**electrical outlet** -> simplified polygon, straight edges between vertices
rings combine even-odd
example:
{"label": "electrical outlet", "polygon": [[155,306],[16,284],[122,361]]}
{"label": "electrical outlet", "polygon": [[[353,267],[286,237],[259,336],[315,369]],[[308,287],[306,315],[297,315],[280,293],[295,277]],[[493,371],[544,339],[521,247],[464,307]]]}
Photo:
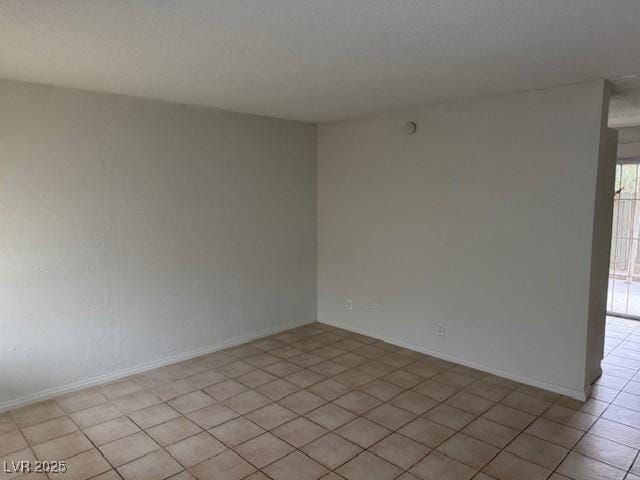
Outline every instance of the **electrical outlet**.
{"label": "electrical outlet", "polygon": [[350,299],[348,299],[346,303],[346,309],[349,311],[353,310],[353,301]]}
{"label": "electrical outlet", "polygon": [[438,323],[436,326],[436,335],[440,336],[444,336],[445,334],[445,327],[443,323]]}

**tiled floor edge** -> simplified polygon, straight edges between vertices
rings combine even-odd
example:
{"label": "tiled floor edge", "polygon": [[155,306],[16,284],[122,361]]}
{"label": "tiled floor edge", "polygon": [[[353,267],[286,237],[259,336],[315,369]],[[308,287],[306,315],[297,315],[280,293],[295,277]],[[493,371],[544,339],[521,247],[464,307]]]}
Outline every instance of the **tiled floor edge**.
{"label": "tiled floor edge", "polygon": [[229,348],[298,327],[314,323],[316,319],[305,321],[279,324],[273,327],[249,334],[233,338],[209,347],[199,348],[135,366],[60,386],[47,389],[0,403],[0,414],[21,407],[47,400],[90,387],[108,383],[137,374],[211,353]]}
{"label": "tiled floor edge", "polygon": [[580,401],[584,401],[589,398],[591,391],[591,385],[583,391],[576,390],[553,384],[490,367],[474,362],[465,360],[455,356],[442,353],[438,351],[427,349],[417,345],[383,335],[381,335],[376,332],[364,329],[358,328],[324,319],[317,322],[320,323],[377,339],[399,347],[405,348],[437,358],[475,369],[504,378],[566,396]]}

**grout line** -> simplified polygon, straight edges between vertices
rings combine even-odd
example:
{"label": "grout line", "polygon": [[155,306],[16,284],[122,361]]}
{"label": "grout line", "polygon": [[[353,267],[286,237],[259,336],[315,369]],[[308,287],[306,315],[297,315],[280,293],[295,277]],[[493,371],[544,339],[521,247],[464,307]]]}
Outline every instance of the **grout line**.
{"label": "grout line", "polygon": [[[398,468],[404,472],[408,471],[425,458],[430,455],[442,445],[458,434],[462,434],[466,435],[463,431],[470,424],[484,417],[488,411],[497,405],[501,405],[518,411],[526,413],[531,415],[531,412],[528,412],[520,408],[509,405],[504,405],[502,402],[511,395],[516,392],[520,392],[525,395],[527,395],[542,401],[547,401],[541,399],[532,392],[527,393],[525,388],[523,392],[524,384],[514,381],[512,386],[504,386],[508,391],[508,393],[504,395],[498,400],[488,399],[481,395],[478,395],[469,389],[480,382],[488,382],[488,379],[493,377],[493,375],[482,372],[484,375],[476,376],[469,376],[471,381],[464,385],[452,385],[445,383],[441,383],[437,380],[433,379],[443,374],[452,373],[464,376],[464,369],[460,372],[455,370],[461,366],[454,363],[437,359],[434,357],[427,356],[429,361],[433,362],[435,374],[434,373],[427,377],[415,374],[409,370],[411,367],[425,360],[423,355],[412,357],[410,362],[401,364],[394,362],[384,363],[393,369],[391,371],[379,376],[372,375],[372,379],[360,385],[348,384],[343,384],[338,380],[339,383],[346,386],[349,390],[343,394],[329,400],[328,400],[322,396],[319,396],[323,401],[322,405],[315,407],[307,412],[301,414],[291,411],[297,417],[274,427],[268,430],[248,419],[246,416],[253,412],[265,407],[270,406],[275,404],[290,411],[288,408],[280,404],[280,402],[293,395],[295,395],[306,391],[315,395],[318,395],[308,389],[320,383],[330,379],[334,380],[344,374],[356,372],[364,365],[373,362],[377,362],[376,358],[371,358],[368,356],[357,353],[357,350],[370,346],[374,346],[377,344],[382,343],[386,344],[386,342],[378,340],[374,340],[360,346],[354,346],[348,350],[333,356],[319,356],[313,352],[331,347],[336,348],[334,345],[339,344],[345,341],[357,342],[357,338],[365,338],[360,335],[351,333],[345,336],[334,334],[337,338],[334,340],[327,342],[321,342],[318,347],[311,350],[302,350],[302,354],[291,357],[278,357],[277,353],[276,355],[269,353],[272,351],[289,347],[294,348],[292,345],[300,342],[308,341],[306,343],[313,342],[313,337],[317,335],[329,335],[337,329],[337,327],[328,327],[330,331],[322,331],[315,334],[308,335],[288,343],[285,342],[282,346],[270,349],[260,349],[262,353],[256,355],[261,355],[265,354],[269,355],[273,355],[279,359],[269,364],[265,364],[260,367],[256,366],[252,363],[245,360],[254,355],[248,355],[242,354],[235,356],[232,352],[241,348],[251,346],[252,342],[247,343],[221,351],[218,353],[227,355],[230,357],[228,362],[220,364],[215,367],[203,360],[201,365],[206,366],[207,370],[191,374],[183,374],[172,380],[167,381],[162,384],[150,388],[137,381],[136,378],[146,374],[132,376],[121,380],[126,381],[131,380],[140,385],[144,389],[138,391],[112,398],[106,398],[106,402],[99,405],[103,405],[107,404],[115,406],[113,402],[119,398],[129,395],[134,395],[141,392],[152,392],[161,385],[170,383],[174,381],[185,381],[187,378],[212,371],[218,371],[216,370],[232,363],[241,362],[251,366],[252,370],[249,371],[241,375],[236,375],[233,377],[227,377],[225,374],[225,378],[210,385],[205,386],[201,388],[196,387],[195,391],[185,393],[190,394],[196,392],[200,392],[212,398],[215,403],[208,405],[202,408],[207,408],[213,405],[221,405],[236,412],[239,416],[216,425],[209,429],[204,428],[198,425],[199,431],[177,441],[180,442],[197,435],[199,435],[203,432],[207,432],[212,437],[221,442],[226,448],[226,449],[211,457],[204,460],[206,462],[222,453],[226,452],[227,450],[231,450],[237,453],[236,449],[242,445],[264,434],[263,433],[232,447],[223,442],[213,435],[210,430],[211,430],[234,420],[241,418],[253,424],[257,425],[267,433],[277,436],[271,432],[292,421],[298,420],[301,418],[320,426],[324,429],[325,427],[315,422],[311,419],[307,417],[310,413],[331,404],[339,406],[340,408],[344,408],[335,402],[347,395],[357,392],[368,395],[376,399],[377,404],[374,406],[360,413],[351,412],[349,409],[345,409],[356,416],[333,430],[325,429],[327,431],[320,436],[307,443],[298,448],[283,439],[279,439],[291,446],[294,449],[288,454],[285,457],[297,451],[305,455],[307,457],[312,459],[301,449],[306,447],[307,445],[316,441],[330,434],[333,434],[345,439],[350,442],[356,444],[336,431],[349,423],[357,420],[362,419],[380,426],[386,429],[387,431],[384,436],[378,439],[371,445],[366,448],[356,445],[363,450],[355,456],[350,458],[340,465],[332,469],[325,467],[329,471],[333,471],[346,463],[350,462],[352,459],[366,451],[373,455],[386,461],[393,465],[393,463],[381,457],[369,449],[386,439],[390,436],[395,434],[400,435],[413,441],[416,441],[408,437],[399,432],[403,427],[419,419],[424,419],[430,421],[447,428],[453,431],[454,433],[433,447],[417,442],[423,446],[423,447],[428,449],[428,452],[407,468],[405,468],[395,465]],[[255,392],[261,394],[257,389],[272,382],[281,380],[287,382],[288,382],[287,377],[300,372],[311,372],[318,375],[320,378],[303,388],[298,385],[295,385],[298,390],[282,397],[277,400],[267,397],[269,399],[269,403],[268,403],[248,412],[242,414],[228,405],[229,400],[234,398],[247,392]],[[447,403],[451,398],[462,393],[473,396],[491,403],[491,406],[480,413],[468,412],[464,409],[460,409],[474,416],[472,420],[466,423],[459,428],[452,428],[437,421],[425,417],[430,411],[443,405],[453,408],[459,408]],[[511,440],[502,447],[497,447],[483,440],[477,439],[473,436],[474,440],[481,441],[498,449],[497,453],[483,465],[480,469],[466,464],[454,458],[448,456],[443,452],[440,453],[466,466],[475,470],[474,477],[479,472],[483,471],[495,458],[503,452],[518,438],[535,422],[541,418],[564,427],[582,431],[580,438],[574,443],[573,447],[567,449],[567,452],[563,459],[553,470],[555,472],[570,453],[574,451],[575,447],[591,430],[595,424],[595,422],[586,430],[577,429],[569,425],[557,422],[555,420],[544,417],[547,412],[556,405],[564,406],[557,402],[564,397],[558,394],[553,395],[554,400],[549,401],[549,405],[539,414],[533,415],[535,417],[523,428],[514,428],[508,425],[503,425],[502,423],[484,418],[486,420],[511,429],[517,432]],[[237,393],[222,401],[217,400],[216,398],[204,391],[206,389],[229,380],[238,381],[237,379],[245,375],[257,372],[267,373],[275,377],[267,382],[253,387],[254,388],[245,386],[247,390]],[[410,413],[412,415],[412,419],[395,428],[389,428],[377,422],[366,417],[370,412],[383,405],[390,405]],[[417,414],[401,406],[395,405],[391,403],[397,398],[410,392],[413,392],[437,403],[420,414]],[[384,400],[379,399],[374,395],[370,394],[364,390],[367,386],[380,381],[384,381],[392,384],[400,389],[396,394]],[[433,382],[444,387],[452,389],[452,393],[442,399],[433,398],[417,391],[415,389],[426,382],[426,381]],[[131,412],[128,413],[122,412],[124,417],[128,419],[141,430],[138,431],[115,440],[113,441],[118,441],[122,439],[142,432],[146,435],[148,435],[147,431],[134,421],[131,417],[134,413],[144,410],[146,408],[151,408],[157,405],[166,405],[173,409],[173,407],[168,403],[186,394],[181,394],[174,397],[168,398],[160,403]],[[272,374],[265,369],[272,365],[281,362],[286,362],[294,364],[301,369],[284,376],[280,376]],[[409,384],[399,385],[388,381],[387,377],[399,372],[410,373],[420,379],[420,382],[414,385],[406,386]],[[327,362],[331,362],[348,367],[344,371],[334,375],[326,375],[315,372],[312,368],[315,366]],[[363,358],[363,361],[355,365],[351,364],[345,365],[338,362],[334,362],[335,359],[345,355],[358,355]],[[71,418],[71,414],[67,413],[65,409],[65,416],[70,419],[79,431],[87,438],[93,447],[97,449],[106,461],[116,472],[122,478],[116,468],[106,459],[97,445],[84,433],[84,429],[80,428],[78,424]],[[600,401],[607,404],[607,407],[597,415],[593,415],[597,419],[602,418],[602,416],[609,408],[624,389],[632,380],[635,376],[632,376],[627,379],[624,385],[621,389],[617,389],[617,393],[610,402],[599,400]],[[305,364],[306,366],[302,367],[289,359],[298,356],[307,356],[302,358],[308,358],[314,355],[318,356],[321,360],[312,364]],[[393,348],[386,349],[379,355],[386,357],[390,357],[394,355],[403,355],[403,352],[411,350],[400,347],[393,346]],[[610,354],[615,354],[614,352],[624,344],[630,336],[637,332],[640,326],[636,326],[631,330],[629,331],[623,339],[619,340],[618,344],[611,350],[607,356]],[[188,360],[187,360],[165,367],[159,367],[162,369],[166,369],[183,363],[194,362],[201,363],[200,357]],[[185,418],[189,421],[191,421],[188,416],[189,415],[202,409],[198,409],[192,412],[185,414],[181,412],[177,412],[180,416],[175,418]],[[127,464],[145,457],[150,454],[159,451],[155,450],[153,451],[141,456],[126,463]],[[159,449],[164,451],[171,455],[165,448],[176,443],[175,442],[167,446],[159,445]],[[176,419],[173,418],[152,427],[148,427],[147,430],[154,427],[167,423]],[[635,369],[627,367],[620,366],[620,368],[628,368],[629,370],[633,370],[637,373],[639,369]],[[107,385],[111,385],[117,382],[110,382],[102,386],[103,390]],[[33,447],[26,437],[25,440],[32,450]],[[553,444],[555,442],[549,442],[549,440],[543,439],[539,440]],[[21,428],[16,426],[24,438],[24,435]],[[48,439],[47,442],[64,436],[64,435],[50,439]],[[269,465],[266,465],[256,470],[261,471]],[[110,419],[105,422],[102,422],[96,425],[99,425],[113,420],[115,419]],[[581,410],[579,412],[588,415],[592,415]],[[627,474],[633,465],[633,462],[627,470]],[[210,355],[217,355],[214,353],[203,356],[203,357],[207,357]],[[511,454],[519,458],[521,458],[516,454],[509,452]],[[77,413],[88,409],[83,409],[73,413]],[[185,468],[181,465],[183,467],[183,471],[189,471],[189,469]],[[77,455],[85,452],[81,452],[69,458],[72,458]],[[281,458],[274,461],[273,463],[281,460]],[[523,459],[524,460],[530,462],[532,460]],[[279,336],[276,333],[274,337]],[[626,425],[624,425],[630,428],[634,428]],[[541,465],[542,468],[548,468]],[[89,408],[93,408],[96,406],[88,407]],[[462,367],[466,369],[470,367]],[[95,389],[99,387],[91,387]],[[534,434],[533,437],[538,438]],[[638,448],[634,450],[638,452]],[[636,459],[638,456],[637,452],[636,454]],[[616,423],[615,420],[610,420]],[[624,357],[627,358],[633,359],[629,357]],[[496,384],[498,386],[502,385]]]}

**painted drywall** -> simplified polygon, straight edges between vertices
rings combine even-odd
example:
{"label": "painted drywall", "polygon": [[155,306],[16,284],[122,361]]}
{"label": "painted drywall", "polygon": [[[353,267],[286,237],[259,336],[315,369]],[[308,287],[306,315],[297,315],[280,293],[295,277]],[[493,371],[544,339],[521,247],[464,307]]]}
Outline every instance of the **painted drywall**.
{"label": "painted drywall", "polygon": [[[318,320],[365,333],[579,398],[588,390],[586,351],[589,315],[593,233],[600,140],[605,91],[604,82],[596,82],[390,113],[356,120],[320,125],[318,143]],[[408,135],[402,130],[407,121],[417,121],[417,133]],[[445,336],[436,336],[436,324],[445,324]],[[344,308],[348,298],[353,300],[353,311]]]}
{"label": "painted drywall", "polygon": [[316,315],[316,126],[174,104],[5,81],[0,83],[0,409],[40,397],[70,385],[80,385],[200,352],[274,330],[313,321]]}
{"label": "painted drywall", "polygon": [[618,128],[619,136],[618,157],[622,159],[635,159],[640,158],[640,127],[636,126],[634,127]]}
{"label": "painted drywall", "polygon": [[[601,362],[604,356],[604,342],[606,323],[608,277],[611,247],[616,161],[617,163],[618,134],[617,130],[607,128],[603,120],[600,141],[594,209],[590,290],[590,301],[588,327],[588,339],[586,347],[587,362],[586,367],[587,382],[591,383],[602,375]],[[609,96],[607,91],[604,98],[603,113],[607,111],[607,101]]]}

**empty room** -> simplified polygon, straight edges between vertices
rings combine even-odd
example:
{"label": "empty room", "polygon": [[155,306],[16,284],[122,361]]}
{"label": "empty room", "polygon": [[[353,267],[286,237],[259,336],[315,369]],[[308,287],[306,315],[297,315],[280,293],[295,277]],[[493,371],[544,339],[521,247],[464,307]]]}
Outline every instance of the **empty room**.
{"label": "empty room", "polygon": [[0,480],[640,480],[640,1],[634,0],[5,0],[0,2]]}

